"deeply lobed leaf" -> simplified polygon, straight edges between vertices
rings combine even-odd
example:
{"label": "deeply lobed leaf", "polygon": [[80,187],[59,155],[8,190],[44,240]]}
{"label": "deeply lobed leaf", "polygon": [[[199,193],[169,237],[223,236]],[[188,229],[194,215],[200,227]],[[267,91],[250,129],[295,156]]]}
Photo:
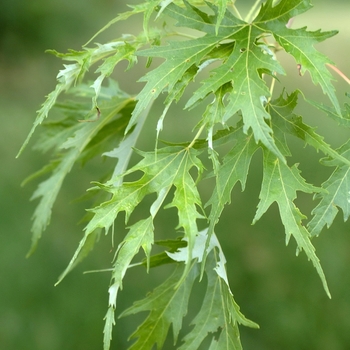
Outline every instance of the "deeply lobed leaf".
{"label": "deeply lobed leaf", "polygon": [[304,250],[309,260],[311,260],[319,275],[323,284],[325,290],[330,298],[330,294],[324,273],[318,258],[315,253],[315,249],[310,240],[310,234],[302,224],[302,220],[306,218],[295,205],[293,201],[296,197],[296,191],[302,191],[306,193],[317,193],[321,190],[306,183],[304,179],[300,176],[299,172],[296,166],[290,167],[282,162],[268,151],[264,151],[264,170],[263,181],[261,191],[259,196],[260,200],[253,222],[254,223],[263,215],[273,202],[277,203],[282,222],[285,227],[286,241],[287,245],[292,234],[295,239],[297,244],[298,250]]}
{"label": "deeply lobed leaf", "polygon": [[[259,147],[264,153],[263,178],[259,204],[253,222],[257,221],[275,201],[278,205],[288,244],[292,235],[296,240],[298,251],[303,250],[316,268],[326,291],[330,295],[324,274],[310,239],[332,223],[340,207],[346,221],[350,215],[349,166],[349,141],[336,151],[295,112],[300,91],[273,98],[273,85],[278,75],[285,73],[277,58],[277,51],[282,48],[293,57],[301,77],[308,70],[314,83],[319,85],[331,101],[332,107],[308,101],[327,113],[342,125],[349,126],[349,105],[341,112],[332,82],[332,78],[326,67],[331,61],[315,49],[314,45],[334,35],[335,31],[323,32],[289,28],[289,20],[311,8],[310,0],[266,1],[255,16],[246,21],[233,15],[229,8],[236,6],[227,0],[197,1],[150,0],[134,6],[108,23],[98,34],[114,23],[143,13],[143,34],[127,34],[115,40],[79,51],[71,50],[65,54],[49,51],[59,57],[70,62],[58,73],[56,89],[47,97],[20,152],[24,149],[37,126],[45,120],[62,92],[75,91],[78,97],[90,97],[92,104],[79,105],[71,102],[60,105],[68,115],[66,119],[46,124],[47,131],[37,148],[43,151],[54,150],[54,160],[32,176],[29,180],[51,172],[51,176],[38,187],[32,198],[41,198],[34,215],[32,252],[49,222],[53,205],[65,177],[76,162],[85,163],[100,153],[118,160],[109,181],[95,185],[110,198],[88,211],[92,217],[85,229],[85,233],[73,257],[58,282],[62,280],[91,250],[103,229],[108,233],[120,212],[125,211],[126,225],[148,195],[156,195],[147,217],[133,223],[125,237],[121,238],[113,263],[111,285],[109,289],[109,307],[105,318],[104,349],[110,349],[118,292],[123,288],[123,280],[140,248],[144,249],[147,269],[173,261],[177,265],[174,274],[144,299],[125,311],[122,316],[149,310],[149,315],[132,336],[137,339],[130,349],[162,347],[171,325],[176,344],[194,281],[205,273],[208,283],[202,306],[192,323],[194,327],[184,338],[180,349],[198,349],[206,337],[214,335],[209,349],[242,349],[238,325],[258,327],[242,315],[230,289],[225,266],[226,260],[214,231],[225,205],[230,203],[232,190],[238,181],[244,190],[251,160]],[[152,152],[136,151],[143,159],[129,170],[128,163],[153,101],[166,91],[165,105],[157,124],[157,139],[163,127],[163,121],[173,102],[179,102],[189,84],[201,78],[201,84],[188,99],[185,108],[190,110],[204,103],[206,109],[197,122],[198,133],[191,142],[172,144]],[[305,182],[296,165],[289,167],[285,158],[291,155],[287,140],[289,134],[328,156],[321,164],[337,167],[331,176],[319,189]],[[133,67],[141,56],[148,58],[147,67],[154,57],[164,62],[139,79],[146,84],[134,99],[111,84],[109,89],[103,88],[104,80],[113,73],[117,64],[123,60],[129,61],[128,69]],[[154,242],[154,218],[162,208],[176,207],[178,217],[177,230],[183,230],[183,240],[168,241],[169,250],[151,257],[151,248]],[[216,183],[209,201],[208,230],[198,232],[198,219],[206,218],[197,184],[205,170],[201,158],[206,147],[214,170],[206,176],[214,174]],[[320,202],[312,212],[314,216],[307,228],[301,222],[306,218],[294,204],[297,191],[313,194]],[[167,27],[154,28],[150,25],[152,17],[172,17],[178,27],[193,31],[196,35],[169,31]],[[78,85],[93,64],[98,63],[97,78],[89,85]],[[137,175],[140,171],[143,175],[134,181],[126,182],[124,177]],[[220,146],[229,144],[230,150],[221,158]],[[165,207],[164,203],[173,187],[173,200]],[[238,124],[228,127],[234,116],[239,119]],[[205,141],[198,139],[204,129],[207,133]],[[175,34],[182,39],[164,41]],[[268,88],[266,76],[270,76],[273,82]]]}

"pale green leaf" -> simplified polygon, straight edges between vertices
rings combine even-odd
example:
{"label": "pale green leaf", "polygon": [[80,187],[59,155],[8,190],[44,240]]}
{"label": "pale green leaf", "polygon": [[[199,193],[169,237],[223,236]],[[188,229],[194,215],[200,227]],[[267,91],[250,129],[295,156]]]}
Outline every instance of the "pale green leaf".
{"label": "pale green leaf", "polygon": [[113,306],[110,306],[104,319],[105,320],[104,335],[103,342],[104,346],[103,349],[105,350],[109,350],[110,348],[110,344],[112,339],[112,335],[113,327],[115,324],[115,310]]}
{"label": "pale green leaf", "polygon": [[146,2],[136,5],[129,5],[129,7],[133,9],[132,10],[121,13],[110,21],[102,28],[95,34],[93,36],[84,46],[86,46],[90,43],[100,34],[106,30],[111,26],[116,23],[120,21],[127,20],[129,17],[155,9],[154,8],[154,3],[152,2],[146,1]]}
{"label": "pale green leaf", "polygon": [[117,255],[112,274],[113,283],[110,289],[110,297],[109,304],[116,306],[116,296],[119,289],[122,289],[122,281],[127,270],[132,260],[142,246],[148,261],[150,258],[151,247],[154,241],[153,236],[153,218],[150,216],[149,218],[139,221],[130,227],[129,232],[124,239],[118,246]]}
{"label": "pale green leaf", "polygon": [[204,217],[198,212],[197,207],[201,207],[201,201],[197,187],[192,177],[189,173],[189,169],[196,167],[199,173],[202,171],[203,166],[196,156],[196,152],[186,152],[185,156],[178,170],[177,176],[174,182],[176,189],[173,201],[166,207],[176,207],[178,211],[179,222],[178,227],[182,227],[184,230],[184,235],[189,245],[187,262],[192,261],[192,249],[194,245],[195,238],[198,233],[198,229],[196,220]]}
{"label": "pale green leaf", "polygon": [[136,97],[138,101],[131,120],[128,129],[134,125],[142,111],[147,108],[148,104],[157,98],[164,89],[170,91],[177,85],[178,81],[182,81],[184,73],[189,72],[189,68],[195,64],[199,64],[200,60],[210,51],[212,50],[214,43],[209,39],[205,37],[203,38],[199,38],[192,41],[170,42],[168,46],[155,48],[147,50],[139,51],[138,55],[154,57],[162,57],[167,59],[164,63],[150,72],[140,79],[140,81],[147,81],[146,85]]}
{"label": "pale green leaf", "polygon": [[230,3],[230,0],[217,0],[216,2],[215,0],[215,5],[217,5],[218,9],[218,17],[216,21],[216,27],[215,29],[217,34],[218,32],[222,21],[223,21],[228,3]]}
{"label": "pale green leaf", "polygon": [[104,332],[105,337],[104,340],[104,348],[109,349],[112,336],[112,325],[115,319],[110,314],[115,311],[118,291],[122,289],[122,282],[126,272],[130,265],[132,260],[142,246],[148,260],[149,262],[151,248],[153,241],[153,230],[154,230],[152,217],[150,216],[149,218],[139,221],[131,227],[123,242],[118,246],[117,257],[113,267],[112,278],[112,284],[109,289],[109,305]]}
{"label": "pale green leaf", "polygon": [[[167,147],[153,152],[144,152],[138,151],[144,158],[135,166],[127,171],[125,175],[142,170],[144,174],[139,180],[132,182],[126,182],[119,186],[115,186],[108,184],[98,186],[113,194],[112,198],[91,211],[95,213],[94,217],[90,222],[86,228],[87,232],[91,232],[99,227],[108,230],[111,226],[120,211],[125,211],[127,220],[135,208],[146,195],[152,193],[158,193],[161,189],[166,188],[181,181],[181,176],[185,176],[187,181],[190,179],[183,174],[198,163],[195,160],[195,163],[187,162],[187,158],[191,158],[197,152],[193,150],[186,151],[183,147]],[[111,182],[116,181],[113,178]]]}

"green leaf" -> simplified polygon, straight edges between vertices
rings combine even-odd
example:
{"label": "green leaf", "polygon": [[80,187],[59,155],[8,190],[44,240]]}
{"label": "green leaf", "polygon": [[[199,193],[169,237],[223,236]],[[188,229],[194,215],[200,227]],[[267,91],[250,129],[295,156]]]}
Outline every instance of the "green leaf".
{"label": "green leaf", "polygon": [[144,157],[140,162],[123,174],[123,176],[141,171],[144,175],[139,180],[121,183],[114,178],[105,184],[97,184],[98,187],[112,194],[111,199],[90,210],[94,215],[86,227],[84,236],[66,269],[60,277],[58,283],[71,271],[84,248],[85,243],[90,235],[97,229],[102,228],[107,232],[113,224],[119,212],[125,211],[126,223],[133,211],[146,195],[153,193],[158,193],[158,198],[150,208],[151,216],[154,217],[165,199],[172,185],[176,186],[176,189],[173,202],[169,205],[177,207],[179,215],[179,227],[183,227],[188,238],[191,245],[197,233],[196,218],[202,217],[197,213],[196,205],[200,205],[200,199],[195,185],[189,171],[194,167],[200,169],[202,165],[197,157],[200,152],[193,149],[188,150],[181,147],[166,147],[155,152],[137,152]]}
{"label": "green leaf", "polygon": [[[95,96],[93,99],[94,104],[93,108],[95,108],[97,104],[97,98],[101,88],[102,80],[111,74],[113,68],[111,63],[117,64],[121,59],[129,59],[132,63],[134,60],[132,47],[124,42],[119,41],[115,42],[110,42],[102,45],[98,44],[96,48],[92,49],[85,48],[84,51],[69,50],[65,55],[54,50],[49,50],[49,52],[65,60],[77,62],[68,65],[64,64],[64,69],[59,71],[57,78],[57,84],[54,91],[53,91],[48,95],[46,100],[42,105],[41,109],[37,112],[37,116],[32,128],[21,148],[17,156],[18,157],[24,150],[38,125],[39,125],[47,118],[50,111],[55,104],[58,98],[61,93],[70,89],[72,85],[81,81],[88,70],[91,64],[115,52],[117,52],[111,59],[106,61],[104,66],[97,71],[102,73],[101,74],[92,86],[95,90]],[[118,50],[121,45],[124,50]]]}
{"label": "green leaf", "polygon": [[[179,332],[182,326],[182,319],[187,313],[187,308],[191,291],[193,284],[199,273],[198,268],[196,263],[192,263],[185,278],[182,277],[184,273],[182,265],[178,265],[172,275],[162,284],[158,287],[144,299],[136,302],[129,308],[122,313],[120,317],[126,316],[144,311],[151,311],[146,319],[131,336],[131,338],[137,338],[136,342],[128,350],[147,349],[151,349],[155,343],[159,349],[162,348],[164,342],[171,324],[173,324],[173,329],[174,343],[176,343]],[[180,278],[182,283],[179,285]]]}
{"label": "green leaf", "polygon": [[112,333],[113,327],[115,324],[115,310],[113,306],[110,306],[104,319],[105,320],[104,335],[103,343],[104,345],[103,349],[105,350],[109,350],[110,346],[110,343],[112,339]]}
{"label": "green leaf", "polygon": [[94,73],[100,73],[99,77],[97,78],[91,86],[95,90],[95,95],[93,98],[93,104],[97,107],[97,100],[100,94],[101,87],[104,79],[111,75],[116,65],[120,62],[124,60],[129,61],[129,69],[138,61],[135,55],[136,47],[130,44],[125,41],[122,41],[114,43],[113,48],[116,52],[112,55],[106,58],[103,62]]}
{"label": "green leaf", "polygon": [[169,92],[175,87],[179,88],[178,83],[186,72],[190,72],[189,69],[193,64],[198,64],[201,58],[205,56],[212,48],[211,41],[206,38],[200,38],[193,41],[174,42],[170,42],[169,45],[161,48],[157,47],[152,49],[140,51],[139,50],[138,55],[154,57],[161,57],[168,58],[163,64],[144,76],[140,81],[147,81],[147,83],[140,93],[136,97],[138,101],[131,120],[128,129],[132,127],[137,120],[140,114],[148,105],[152,101],[156,99],[166,87]]}
{"label": "green leaf", "polygon": [[326,279],[318,258],[315,253],[315,249],[310,240],[310,234],[302,224],[302,220],[306,218],[295,205],[293,201],[296,197],[296,191],[302,191],[306,193],[319,193],[319,189],[306,183],[300,175],[296,165],[291,168],[282,162],[268,151],[264,151],[264,167],[262,188],[259,196],[260,200],[253,222],[254,223],[265,213],[272,203],[276,202],[278,206],[282,222],[285,228],[286,238],[286,244],[288,244],[291,234],[295,238],[298,248],[297,252],[303,249],[309,260],[311,260],[320,277],[327,295],[330,297],[330,293],[327,284]]}
{"label": "green leaf", "polygon": [[216,33],[218,33],[220,26],[225,17],[226,9],[228,6],[229,0],[218,0],[214,2],[217,6],[218,8],[218,17],[216,21],[216,29],[215,27]]}
{"label": "green leaf", "polygon": [[[182,90],[183,86],[176,84],[183,79],[184,74],[189,74],[191,66],[198,66],[209,58],[207,55],[215,48],[219,46],[220,42],[230,36],[230,32],[231,28],[227,28],[223,31],[220,26],[219,33],[215,33],[215,22],[204,22],[212,20],[206,14],[193,7],[187,2],[185,2],[186,9],[170,3],[165,9],[163,13],[178,20],[178,26],[188,26],[194,29],[203,30],[210,28],[210,33],[204,37],[183,41],[171,41],[165,46],[157,46],[147,50],[139,51],[137,55],[152,57],[158,57],[165,58],[165,62],[143,77],[140,81],[147,81],[146,85],[137,97],[138,103],[136,107],[129,127],[131,127],[138,117],[142,110],[146,108],[149,102],[157,98],[162,91],[167,90],[169,94],[176,95],[178,90]],[[198,70],[192,70],[193,77]],[[229,21],[236,20],[232,15]],[[185,79],[189,81],[191,77]]]}
{"label": "green leaf", "polygon": [[[313,216],[312,220],[309,222],[308,227],[312,236],[318,236],[324,226],[330,227],[334,219],[338,212],[338,208],[342,209],[344,218],[344,222],[348,220],[350,213],[350,169],[349,165],[345,165],[336,160],[329,159],[322,161],[322,164],[328,166],[336,166],[336,168],[327,181],[322,184],[322,188],[326,191],[318,193],[315,197],[315,199],[320,199],[319,203],[312,212]],[[338,152],[344,157],[350,160],[350,141],[349,141],[339,148]]]}
{"label": "green leaf", "polygon": [[148,194],[153,193],[158,193],[163,189],[168,188],[174,184],[178,186],[180,191],[182,185],[187,186],[186,181],[190,181],[190,177],[185,175],[192,167],[198,165],[198,161],[196,155],[198,152],[192,149],[188,151],[181,147],[167,147],[153,152],[144,152],[138,151],[139,154],[144,157],[137,165],[127,171],[124,176],[141,170],[144,174],[139,180],[132,182],[127,182],[120,186],[107,185],[97,184],[102,188],[113,195],[112,199],[91,210],[96,214],[86,228],[87,232],[91,232],[99,227],[104,228],[108,231],[120,211],[125,211],[126,215],[126,221],[128,221],[130,215],[143,198]]}
{"label": "green leaf", "polygon": [[306,0],[291,0],[286,3],[281,1],[277,5],[273,7],[273,0],[268,0],[262,8],[254,23],[265,31],[271,33],[280,46],[288,53],[292,55],[300,68],[299,71],[302,76],[307,70],[311,76],[313,82],[320,85],[324,93],[327,94],[335,109],[337,114],[341,115],[341,111],[338,100],[335,93],[335,89],[332,83],[332,76],[326,67],[326,64],[334,64],[329,59],[314,48],[314,45],[337,34],[337,31],[322,32],[318,31],[311,32],[306,30],[306,28],[294,29],[289,29],[286,25],[291,18],[304,12],[311,7],[310,1]]}
{"label": "green leaf", "polygon": [[114,269],[112,274],[113,284],[110,288],[110,302],[108,303],[115,305],[116,295],[119,289],[122,289],[122,281],[126,271],[135,255],[136,255],[141,247],[142,247],[149,262],[151,247],[153,244],[153,233],[154,229],[152,215],[149,218],[139,221],[130,227],[129,232],[121,244],[119,244],[117,252],[117,258],[114,264]]}
{"label": "green leaf", "polygon": [[202,206],[197,187],[192,177],[189,173],[189,169],[191,169],[194,165],[200,173],[203,167],[199,159],[195,156],[197,152],[188,152],[181,165],[178,171],[177,177],[174,182],[176,189],[173,201],[165,208],[176,207],[178,211],[179,223],[177,228],[183,227],[184,231],[184,236],[188,242],[188,257],[187,262],[192,261],[192,249],[194,245],[195,238],[198,233],[198,229],[196,221],[198,219],[205,218],[198,212],[197,208]]}
{"label": "green leaf", "polygon": [[[244,123],[244,129],[245,134],[251,128],[253,131],[255,140],[260,141],[273,152],[283,159],[282,155],[275,145],[272,136],[272,130],[265,121],[270,118],[264,107],[264,106],[270,96],[270,92],[265,83],[261,78],[261,71],[266,70],[285,74],[282,68],[274,58],[265,44],[258,41],[263,32],[256,28],[231,16],[225,19],[225,24],[218,34],[218,45],[221,40],[230,40],[236,42],[228,56],[218,68],[213,69],[209,78],[203,80],[203,84],[193,95],[186,104],[187,109],[198,101],[204,99],[208,94],[213,93],[225,85],[232,84],[232,89],[227,94],[228,103],[225,107],[225,112],[220,121],[223,124],[237,112],[241,111]],[[212,28],[208,27],[207,30],[211,35]]]}

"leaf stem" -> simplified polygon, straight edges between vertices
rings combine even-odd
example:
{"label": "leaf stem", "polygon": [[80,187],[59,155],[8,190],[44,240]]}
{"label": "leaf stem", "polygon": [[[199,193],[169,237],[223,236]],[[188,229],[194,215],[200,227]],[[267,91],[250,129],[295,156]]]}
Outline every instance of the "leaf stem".
{"label": "leaf stem", "polygon": [[205,124],[203,124],[200,128],[192,141],[186,148],[188,149],[192,148],[194,144],[199,137],[203,130],[205,126]]}

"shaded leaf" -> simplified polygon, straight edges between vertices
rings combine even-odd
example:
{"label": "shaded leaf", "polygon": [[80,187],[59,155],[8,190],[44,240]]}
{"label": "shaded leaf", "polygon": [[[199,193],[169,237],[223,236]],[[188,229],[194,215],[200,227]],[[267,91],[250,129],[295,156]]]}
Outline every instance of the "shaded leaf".
{"label": "shaded leaf", "polygon": [[[37,189],[33,194],[32,199],[40,198],[40,202],[36,208],[33,216],[32,237],[32,244],[29,255],[34,251],[40,238],[50,221],[52,208],[65,178],[75,164],[80,158],[82,154],[89,144],[99,132],[106,125],[122,111],[129,103],[130,99],[117,99],[113,101],[113,108],[107,109],[104,117],[93,123],[79,123],[76,121],[75,125],[71,126],[67,129],[63,133],[68,137],[65,142],[57,145],[50,143],[46,146],[51,147],[56,146],[57,156],[52,166],[46,167],[33,176],[41,175],[51,170],[52,174],[49,178],[40,183]],[[55,140],[60,143],[62,139],[59,137]]]}
{"label": "shaded leaf", "polygon": [[[186,277],[182,278],[184,273],[181,265],[178,265],[172,275],[162,284],[156,288],[144,299],[136,302],[129,308],[122,313],[120,317],[126,316],[144,311],[151,311],[146,319],[131,336],[131,338],[137,338],[136,342],[128,350],[137,349],[151,349],[153,344],[157,344],[158,348],[162,348],[164,342],[171,324],[173,324],[173,329],[174,341],[176,342],[179,332],[182,326],[182,319],[187,314],[187,310],[190,294],[193,284],[199,273],[197,264],[193,263],[190,267]],[[179,286],[179,280],[181,280],[181,284]]]}
{"label": "shaded leaf", "polygon": [[[290,134],[300,139],[317,150],[321,150],[324,154],[340,161],[350,166],[350,161],[330,147],[330,145],[325,142],[323,137],[316,133],[315,129],[304,123],[301,116],[294,114],[294,110],[297,105],[298,95],[300,92],[297,90],[285,98],[282,95],[277,99],[269,104],[269,108],[274,125],[274,131],[277,137],[284,137],[284,135]],[[281,141],[280,145],[286,149],[286,143]],[[286,150],[284,154],[289,155],[289,151]]]}

